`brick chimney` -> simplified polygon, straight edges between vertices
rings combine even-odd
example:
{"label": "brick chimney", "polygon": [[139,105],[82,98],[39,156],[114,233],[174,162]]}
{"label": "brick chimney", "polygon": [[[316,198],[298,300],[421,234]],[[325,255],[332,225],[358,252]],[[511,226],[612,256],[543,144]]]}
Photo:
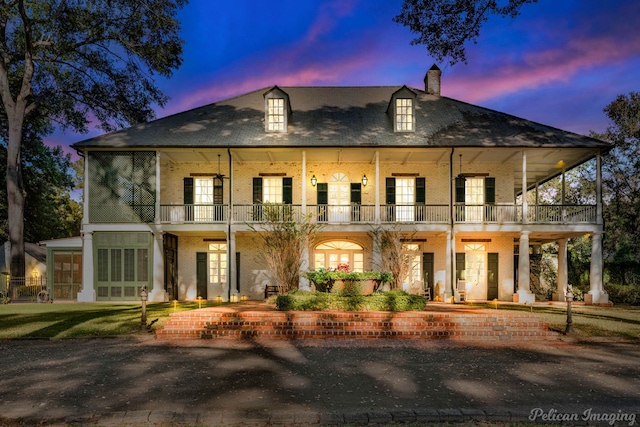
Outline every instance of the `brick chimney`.
{"label": "brick chimney", "polygon": [[436,64],[433,64],[431,68],[427,72],[424,78],[425,88],[425,92],[431,95],[440,96],[441,88],[441,77],[442,71],[438,68]]}

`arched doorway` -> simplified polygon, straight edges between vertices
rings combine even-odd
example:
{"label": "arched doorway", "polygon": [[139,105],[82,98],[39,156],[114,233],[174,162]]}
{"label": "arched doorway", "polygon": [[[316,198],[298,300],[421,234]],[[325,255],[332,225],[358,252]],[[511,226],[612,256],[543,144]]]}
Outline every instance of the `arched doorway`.
{"label": "arched doorway", "polygon": [[364,271],[364,251],[363,247],[356,243],[347,241],[337,240],[333,241],[329,241],[318,244],[314,249],[314,269],[324,268],[329,270],[336,269],[341,264],[347,264],[350,271],[360,272]]}

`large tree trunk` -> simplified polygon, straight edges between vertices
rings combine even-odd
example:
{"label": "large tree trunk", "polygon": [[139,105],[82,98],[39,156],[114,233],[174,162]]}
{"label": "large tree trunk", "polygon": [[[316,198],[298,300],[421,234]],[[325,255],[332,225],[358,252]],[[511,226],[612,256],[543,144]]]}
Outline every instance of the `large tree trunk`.
{"label": "large tree trunk", "polygon": [[21,166],[21,159],[22,117],[18,120],[14,116],[12,121],[9,125],[9,140],[7,146],[7,164],[6,175],[8,210],[8,219],[10,250],[10,271],[11,277],[25,277],[24,229],[24,204],[25,196]]}

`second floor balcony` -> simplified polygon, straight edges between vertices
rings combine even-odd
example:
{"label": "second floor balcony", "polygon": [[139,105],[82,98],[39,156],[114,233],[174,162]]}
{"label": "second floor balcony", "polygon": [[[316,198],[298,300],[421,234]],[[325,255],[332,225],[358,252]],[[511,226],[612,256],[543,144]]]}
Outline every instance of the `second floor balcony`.
{"label": "second floor balcony", "polygon": [[[286,220],[303,221],[305,217],[310,217],[312,221],[330,224],[372,224],[393,223],[416,224],[449,224],[453,213],[453,222],[463,224],[596,224],[596,205],[529,205],[525,216],[522,205],[509,204],[455,205],[452,213],[449,205],[429,205],[425,204],[409,205],[305,205],[290,205],[269,206],[271,218]],[[229,219],[229,206],[222,204],[214,205],[178,204],[164,205],[160,205],[160,222],[166,224],[217,224],[226,223]],[[266,206],[258,203],[248,205],[233,205],[233,222],[250,224],[264,221],[266,217],[265,212]]]}

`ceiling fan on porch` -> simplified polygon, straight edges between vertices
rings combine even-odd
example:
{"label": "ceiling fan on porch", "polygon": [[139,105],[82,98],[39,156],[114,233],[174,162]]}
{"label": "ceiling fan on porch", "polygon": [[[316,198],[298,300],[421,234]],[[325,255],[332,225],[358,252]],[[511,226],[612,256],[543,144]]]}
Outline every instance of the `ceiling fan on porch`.
{"label": "ceiling fan on porch", "polygon": [[215,174],[214,177],[219,180],[228,179],[224,174],[221,174],[221,156],[222,155],[218,154],[218,173]]}
{"label": "ceiling fan on porch", "polygon": [[459,168],[459,175],[455,178],[459,179],[466,180],[466,175],[462,173],[462,154],[459,154],[459,161],[460,159]]}

